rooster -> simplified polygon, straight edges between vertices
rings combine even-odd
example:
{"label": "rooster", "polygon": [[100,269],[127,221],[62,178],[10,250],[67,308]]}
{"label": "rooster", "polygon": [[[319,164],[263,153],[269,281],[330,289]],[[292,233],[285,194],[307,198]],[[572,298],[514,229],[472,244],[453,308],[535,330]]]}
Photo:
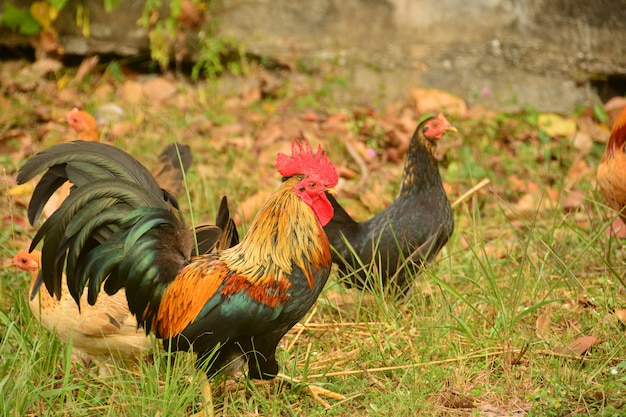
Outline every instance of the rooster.
{"label": "rooster", "polygon": [[623,225],[626,220],[626,214],[623,209],[626,205],[626,151],[625,147],[626,141],[626,105],[621,111],[615,121],[612,128],[611,133],[602,157],[597,169],[597,182],[600,193],[606,200],[609,206],[620,213],[620,219],[619,217],[611,228],[616,231],[618,237],[622,238],[626,236],[626,227]]}
{"label": "rooster", "polygon": [[[150,338],[146,336],[145,331],[139,330],[135,317],[130,314],[123,290],[111,296],[105,294],[99,298],[97,303],[92,306],[87,304],[86,295],[81,298],[81,311],[69,295],[67,284],[62,282],[60,299],[53,298],[47,291],[39,291],[35,297],[29,297],[29,307],[34,317],[47,329],[55,332],[64,343],[73,343],[73,347],[95,362],[98,367],[100,376],[110,375],[110,367],[117,357],[127,363],[132,363],[150,350],[152,346]],[[31,274],[31,292],[40,270],[41,256],[36,250],[31,253],[21,249],[12,260],[12,265]]]}
{"label": "rooster", "polygon": [[436,143],[445,133],[457,131],[441,113],[421,122],[413,134],[406,157],[400,190],[393,203],[367,221],[357,222],[342,208],[333,196],[329,196],[335,215],[324,228],[333,249],[333,260],[339,267],[340,271],[348,277],[348,285],[362,289],[371,288],[373,283],[369,274],[372,266],[378,269],[384,286],[394,286],[404,293],[410,285],[411,264],[421,265],[431,260],[445,244],[453,232],[454,226],[453,212],[444,190],[438,167],[438,160],[435,156]]}
{"label": "rooster", "polygon": [[336,185],[338,178],[334,167],[320,147],[315,154],[307,143],[292,143],[292,157],[279,153],[276,162],[279,173],[288,178],[259,211],[244,238],[236,245],[220,252],[194,256],[194,234],[184,223],[175,200],[161,189],[144,167],[123,151],[105,144],[78,141],[54,146],[35,155],[19,171],[17,179],[20,184],[45,171],[34,192],[28,210],[29,220],[34,224],[46,199],[65,180],[75,184],[69,196],[58,209],[41,227],[33,239],[31,250],[42,241],[42,268],[34,292],[43,281],[51,294],[60,297],[62,273],[65,267],[70,294],[78,304],[87,284],[89,304],[96,303],[101,287],[110,295],[125,287],[129,308],[142,326],[164,340],[164,345],[173,350],[191,350],[197,354],[197,366],[211,378],[230,364],[248,362],[248,376],[255,379],[273,379],[280,369],[275,356],[278,342],[306,313],[315,302],[326,282],[332,265],[330,246],[323,228],[333,216],[333,208],[326,195]]}

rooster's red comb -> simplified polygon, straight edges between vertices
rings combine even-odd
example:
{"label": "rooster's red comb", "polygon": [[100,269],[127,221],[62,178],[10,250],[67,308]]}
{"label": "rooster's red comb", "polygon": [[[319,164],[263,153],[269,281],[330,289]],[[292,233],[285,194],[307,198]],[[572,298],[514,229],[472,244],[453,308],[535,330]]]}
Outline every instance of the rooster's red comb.
{"label": "rooster's red comb", "polygon": [[294,139],[292,142],[292,156],[290,157],[282,153],[278,153],[276,163],[279,173],[285,177],[289,177],[300,174],[307,175],[314,175],[320,177],[326,187],[334,187],[338,181],[338,176],[335,168],[319,145],[317,151],[314,155],[307,139],[300,141]]}

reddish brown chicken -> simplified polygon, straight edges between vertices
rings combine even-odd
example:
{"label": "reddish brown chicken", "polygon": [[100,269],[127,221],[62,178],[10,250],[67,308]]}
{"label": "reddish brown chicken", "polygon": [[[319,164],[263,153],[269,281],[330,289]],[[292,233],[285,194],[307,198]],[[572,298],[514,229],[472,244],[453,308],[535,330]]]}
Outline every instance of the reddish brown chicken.
{"label": "reddish brown chicken", "polygon": [[324,227],[333,248],[333,260],[346,277],[346,283],[361,289],[372,289],[377,282],[381,282],[385,288],[394,287],[402,292],[407,291],[420,266],[429,261],[438,253],[448,240],[454,229],[453,213],[444,189],[435,153],[437,142],[445,133],[457,131],[441,113],[434,117],[429,117],[419,124],[410,142],[406,157],[400,190],[393,203],[367,221],[355,222],[331,195],[329,199],[334,209],[334,218]]}
{"label": "reddish brown chicken", "polygon": [[[62,282],[60,299],[53,297],[46,291],[40,291],[34,296],[29,298],[29,307],[34,317],[46,328],[56,333],[60,340],[66,343],[72,343],[73,347],[95,362],[101,376],[109,375],[115,362],[119,359],[127,363],[132,363],[151,350],[152,343],[143,330],[139,329],[135,318],[129,311],[124,290],[110,296],[103,293],[93,306],[88,304],[86,294],[81,298],[81,311],[68,293],[67,283]],[[12,260],[12,265],[31,274],[30,290],[32,291],[40,270],[41,255],[37,250],[30,253],[22,249]]]}
{"label": "reddish brown chicken", "polygon": [[45,283],[50,292],[58,297],[62,291],[62,273],[65,269],[70,294],[79,303],[87,284],[89,304],[96,303],[102,287],[110,295],[125,287],[129,308],[141,324],[174,350],[192,350],[198,354],[197,366],[211,376],[227,368],[229,364],[247,361],[249,378],[273,379],[278,373],[276,349],[283,335],[301,319],[315,302],[328,278],[332,263],[329,243],[323,228],[333,216],[333,209],[325,194],[337,184],[336,170],[321,149],[314,153],[308,144],[294,142],[291,156],[278,154],[276,165],[281,175],[288,178],[270,198],[254,219],[247,234],[239,244],[218,253],[195,256],[193,233],[184,223],[175,201],[166,196],[149,172],[129,155],[117,148],[99,143],[78,141],[54,146],[29,159],[18,174],[18,183],[24,183],[45,171],[34,192],[29,208],[29,220],[34,224],[47,197],[64,181],[72,181],[74,189],[58,209],[40,228],[33,240],[31,250],[42,240],[42,270],[38,284]]}
{"label": "reddish brown chicken", "polygon": [[[153,166],[151,172],[162,189],[175,196],[179,196],[184,189],[183,178],[183,173],[188,170],[192,162],[191,150],[188,146],[175,143],[166,146],[159,156],[157,163]],[[85,141],[100,142],[101,135],[96,121],[92,115],[75,107],[66,115],[66,120],[71,128],[77,133],[77,139]],[[69,191],[69,184],[67,184],[68,189],[62,192],[62,197],[61,201],[66,197]]]}
{"label": "reddish brown chicken", "polygon": [[623,225],[626,220],[626,213],[624,209],[626,205],[626,107],[624,107],[615,121],[603,155],[597,169],[597,181],[600,192],[607,202],[610,207],[620,213],[621,221],[616,222],[622,224],[614,224],[613,229],[616,230],[619,237],[626,237],[626,227]]}
{"label": "reddish brown chicken", "polygon": [[100,142],[101,137],[96,120],[88,113],[75,107],[69,111],[65,118],[70,127],[77,133],[76,139],[85,141]]}

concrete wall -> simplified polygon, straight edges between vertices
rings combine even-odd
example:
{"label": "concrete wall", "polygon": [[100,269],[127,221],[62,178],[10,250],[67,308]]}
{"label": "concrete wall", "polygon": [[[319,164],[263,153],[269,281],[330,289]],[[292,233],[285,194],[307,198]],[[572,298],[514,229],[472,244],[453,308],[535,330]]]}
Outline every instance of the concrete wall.
{"label": "concrete wall", "polygon": [[[577,104],[598,100],[601,93],[607,96],[626,93],[626,0],[614,0],[428,0],[219,0],[206,18],[218,20],[220,35],[233,37],[243,43],[252,54],[290,60],[295,54],[302,59],[330,59],[345,66],[355,87],[354,94],[360,100],[375,101],[395,99],[414,87],[433,87],[447,90],[460,95],[471,102],[481,102],[490,106],[509,107],[529,103],[540,110],[570,111]],[[141,14],[143,1],[134,0],[121,2],[121,9],[110,15],[103,12],[100,0],[88,0],[92,25],[91,38],[84,38],[74,23],[75,2],[71,0],[58,22],[61,41],[69,53],[98,53],[114,51],[123,54],[144,53],[148,45],[146,33],[134,24]],[[9,38],[5,32],[0,41],[7,43]]]}

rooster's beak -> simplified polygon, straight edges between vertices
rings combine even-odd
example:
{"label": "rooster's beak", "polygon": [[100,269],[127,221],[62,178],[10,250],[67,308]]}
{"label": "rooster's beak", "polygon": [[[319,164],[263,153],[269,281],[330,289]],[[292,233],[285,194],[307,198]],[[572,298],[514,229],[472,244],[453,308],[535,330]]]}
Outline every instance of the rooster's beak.
{"label": "rooster's beak", "polygon": [[327,194],[336,195],[337,193],[335,189],[333,188],[328,188],[326,191]]}

